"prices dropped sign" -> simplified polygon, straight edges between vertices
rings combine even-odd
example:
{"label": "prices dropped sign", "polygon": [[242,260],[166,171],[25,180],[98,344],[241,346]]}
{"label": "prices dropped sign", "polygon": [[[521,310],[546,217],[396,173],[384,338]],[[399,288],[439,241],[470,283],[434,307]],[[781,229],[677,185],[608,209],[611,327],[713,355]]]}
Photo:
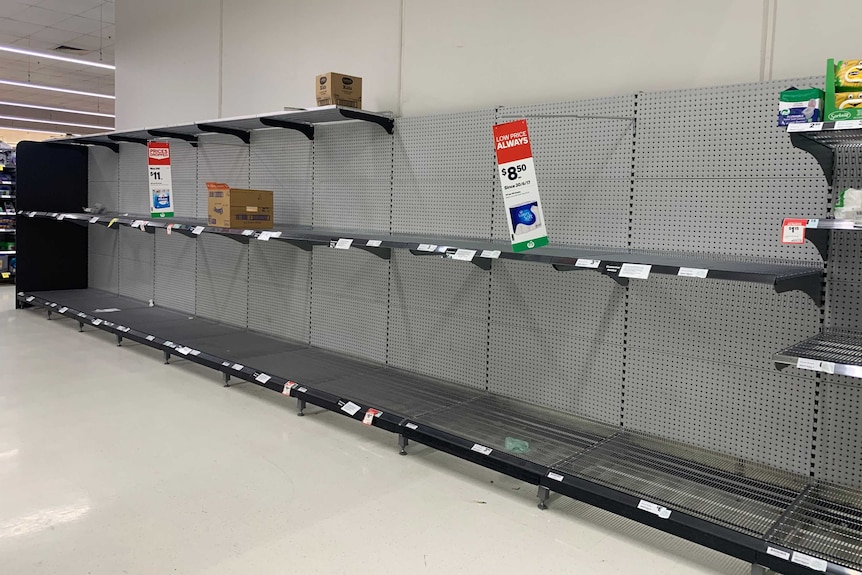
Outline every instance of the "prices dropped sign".
{"label": "prices dropped sign", "polygon": [[549,244],[541,205],[526,120],[518,120],[502,124],[496,125],[493,130],[498,169],[512,247],[515,252],[523,251]]}
{"label": "prices dropped sign", "polygon": [[172,190],[172,184],[170,150],[170,144],[166,142],[148,142],[149,198],[152,218],[166,218],[174,216],[174,206]]}

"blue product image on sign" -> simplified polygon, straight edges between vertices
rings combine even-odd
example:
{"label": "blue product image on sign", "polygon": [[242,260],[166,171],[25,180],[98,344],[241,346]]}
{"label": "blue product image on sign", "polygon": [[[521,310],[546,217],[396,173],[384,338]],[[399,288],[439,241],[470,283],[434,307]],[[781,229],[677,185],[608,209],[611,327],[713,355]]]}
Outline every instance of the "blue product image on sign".
{"label": "blue product image on sign", "polygon": [[170,198],[169,193],[165,190],[160,190],[158,191],[154,191],[153,196],[153,204],[155,208],[160,209],[166,208],[170,207]]}
{"label": "blue product image on sign", "polygon": [[535,222],[536,218],[533,212],[531,211],[529,206],[520,206],[520,207],[513,209],[513,222],[527,225],[531,225]]}

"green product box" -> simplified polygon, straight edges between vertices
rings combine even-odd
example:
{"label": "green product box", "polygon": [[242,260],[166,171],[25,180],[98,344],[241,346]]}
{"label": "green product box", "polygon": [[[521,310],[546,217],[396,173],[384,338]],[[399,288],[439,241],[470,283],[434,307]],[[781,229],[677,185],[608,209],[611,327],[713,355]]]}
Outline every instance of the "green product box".
{"label": "green product box", "polygon": [[840,60],[828,59],[826,75],[826,93],[824,105],[824,121],[857,120],[862,119],[862,60]]}

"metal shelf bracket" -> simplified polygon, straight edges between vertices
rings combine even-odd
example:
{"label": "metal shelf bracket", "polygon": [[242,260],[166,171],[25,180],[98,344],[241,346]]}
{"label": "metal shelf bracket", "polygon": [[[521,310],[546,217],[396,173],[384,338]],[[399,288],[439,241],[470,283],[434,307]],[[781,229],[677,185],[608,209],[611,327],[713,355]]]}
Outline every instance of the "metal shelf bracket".
{"label": "metal shelf bracket", "polygon": [[199,129],[205,132],[217,133],[231,135],[236,137],[243,141],[246,144],[250,144],[250,132],[245,130],[234,129],[206,123],[199,123],[201,124],[196,124]]}
{"label": "metal shelf bracket", "polygon": [[148,131],[149,134],[154,137],[161,137],[178,139],[186,141],[190,143],[194,147],[198,147],[198,140],[197,136],[189,134],[175,132],[168,130],[153,129]]}
{"label": "metal shelf bracket", "polygon": [[394,119],[374,114],[369,114],[360,110],[339,108],[340,114],[346,118],[365,121],[377,124],[382,127],[391,135],[394,131]]}
{"label": "metal shelf bracket", "polygon": [[823,144],[807,137],[803,133],[789,133],[792,145],[797,148],[806,151],[816,159],[822,170],[829,186],[833,185],[833,173],[835,157],[834,150]]}
{"label": "metal shelf bracket", "polygon": [[263,125],[271,127],[276,127],[298,131],[305,135],[310,140],[314,140],[315,128],[313,124],[270,118],[263,117],[259,119]]}

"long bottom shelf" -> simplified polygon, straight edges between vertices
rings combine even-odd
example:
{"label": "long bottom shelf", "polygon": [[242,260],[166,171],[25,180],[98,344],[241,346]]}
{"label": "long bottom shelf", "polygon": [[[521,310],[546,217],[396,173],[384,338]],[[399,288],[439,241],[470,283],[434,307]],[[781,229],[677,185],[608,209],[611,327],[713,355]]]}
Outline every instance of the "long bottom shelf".
{"label": "long bottom shelf", "polygon": [[223,372],[226,383],[232,376],[296,398],[301,411],[307,402],[400,435],[402,448],[411,439],[539,486],[542,507],[550,490],[578,499],[734,556],[790,575],[820,572],[849,575],[862,571],[862,491],[847,489],[733,457],[553,411],[475,389],[457,385],[281,339],[210,321],[98,290],[69,290],[18,294],[19,304],[43,307],[50,312],[114,334],[119,344],[128,339],[163,351],[165,359],[180,358]]}

